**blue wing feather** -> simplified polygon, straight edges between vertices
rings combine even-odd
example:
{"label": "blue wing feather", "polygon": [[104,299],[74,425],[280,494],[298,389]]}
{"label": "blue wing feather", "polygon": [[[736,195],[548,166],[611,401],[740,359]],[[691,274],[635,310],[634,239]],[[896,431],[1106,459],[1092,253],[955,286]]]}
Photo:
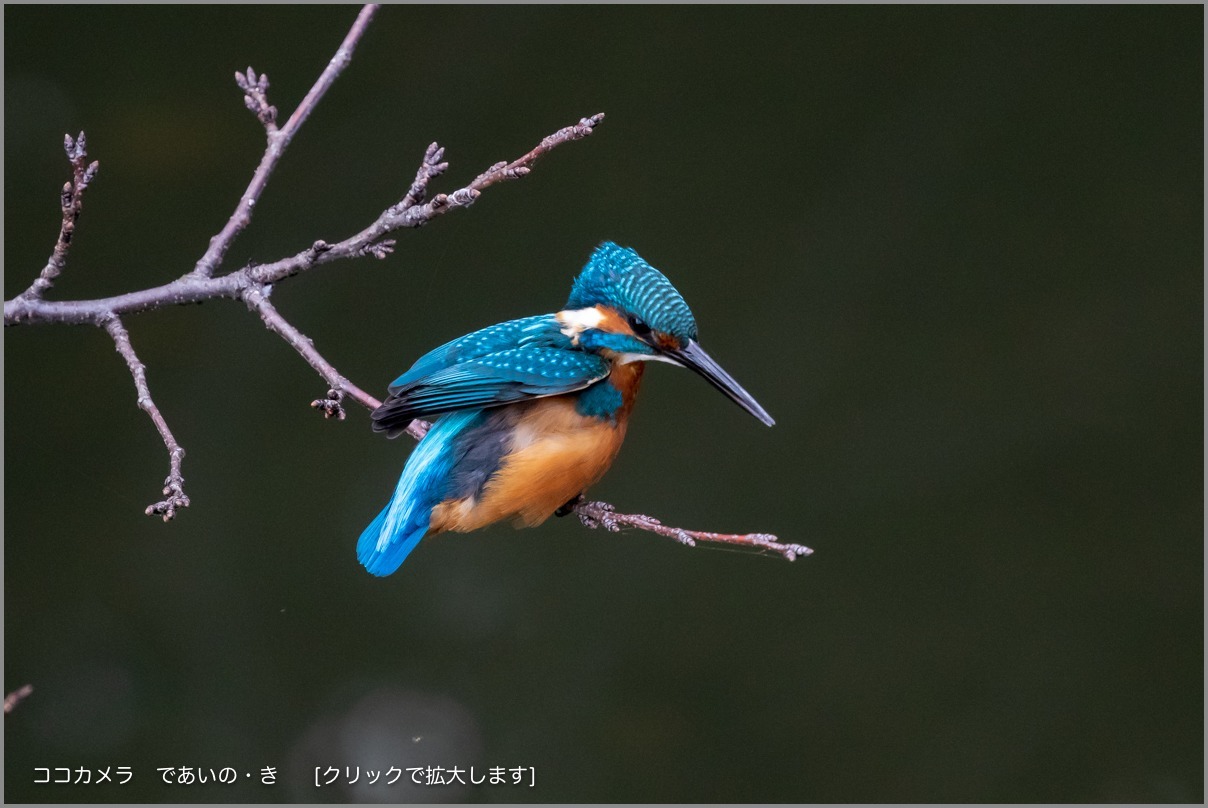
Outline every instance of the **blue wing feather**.
{"label": "blue wing feather", "polygon": [[411,420],[467,409],[498,406],[530,398],[561,394],[583,389],[609,375],[608,362],[598,356],[573,348],[554,315],[542,315],[507,322],[478,331],[442,346],[423,357],[389,387],[391,396],[372,414],[374,430],[394,435],[404,429]]}
{"label": "blue wing feather", "polygon": [[373,413],[374,430],[387,431],[406,425],[410,420],[464,409],[498,406],[530,398],[561,394],[583,389],[607,376],[610,370],[607,361],[593,354],[550,348],[527,347],[502,351],[468,360],[395,388],[394,394]]}
{"label": "blue wing feather", "polygon": [[411,368],[391,383],[388,389],[390,393],[461,362],[510,349],[529,346],[538,347],[571,348],[571,341],[561,331],[561,326],[553,314],[527,317],[490,326],[453,340],[429,352],[416,361]]}

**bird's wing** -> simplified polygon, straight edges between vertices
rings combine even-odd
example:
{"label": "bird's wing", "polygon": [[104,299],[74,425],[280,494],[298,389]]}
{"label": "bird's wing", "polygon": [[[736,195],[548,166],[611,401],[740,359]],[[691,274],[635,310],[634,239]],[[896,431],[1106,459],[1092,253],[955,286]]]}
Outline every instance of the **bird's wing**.
{"label": "bird's wing", "polygon": [[526,347],[571,348],[571,340],[561,332],[561,326],[552,314],[529,317],[510,321],[484,328],[449,342],[431,351],[416,361],[410,369],[391,383],[389,393],[394,394],[440,371],[466,361],[510,349]]}
{"label": "bird's wing", "polygon": [[608,376],[609,363],[596,355],[575,350],[528,346],[499,351],[476,357],[437,370],[429,375],[392,386],[392,394],[372,415],[374,431],[398,432],[414,418],[426,418],[457,410],[498,406],[527,399],[563,394],[583,389]]}

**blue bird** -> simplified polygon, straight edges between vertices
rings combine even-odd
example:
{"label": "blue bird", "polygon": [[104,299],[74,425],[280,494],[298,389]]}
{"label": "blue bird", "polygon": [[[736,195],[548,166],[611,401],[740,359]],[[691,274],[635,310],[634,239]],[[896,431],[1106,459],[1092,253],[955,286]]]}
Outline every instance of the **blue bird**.
{"label": "blue bird", "polygon": [[609,469],[622,443],[646,361],[662,361],[692,369],[768,427],[775,423],[765,410],[697,344],[697,324],[687,304],[667,278],[632,250],[606,241],[589,257],[562,311],[504,322],[458,338],[426,354],[389,386],[389,397],[372,413],[373,429],[395,438],[416,418],[437,419],[409,457],[390,502],[359,536],[357,557],[372,575],[393,574],[424,537],[447,531],[469,532],[508,518],[518,527],[539,525],[564,506],[574,502]]}

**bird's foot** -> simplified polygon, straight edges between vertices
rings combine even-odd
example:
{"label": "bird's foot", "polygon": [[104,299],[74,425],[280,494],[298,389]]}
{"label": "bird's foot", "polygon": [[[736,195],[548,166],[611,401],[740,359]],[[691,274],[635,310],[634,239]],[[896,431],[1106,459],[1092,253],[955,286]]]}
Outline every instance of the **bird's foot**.
{"label": "bird's foot", "polygon": [[346,416],[345,411],[342,406],[342,400],[344,396],[343,390],[329,389],[325,398],[312,401],[311,406],[323,412],[325,418],[330,418],[334,417],[338,420],[344,420]]}
{"label": "bird's foot", "polygon": [[610,532],[619,532],[623,527],[614,515],[615,507],[609,503],[601,502],[585,502],[581,501],[577,504],[576,512],[582,524],[591,529],[604,529]]}
{"label": "bird's foot", "polygon": [[695,540],[685,529],[676,529],[671,536],[671,538],[688,547],[696,547],[697,545]]}

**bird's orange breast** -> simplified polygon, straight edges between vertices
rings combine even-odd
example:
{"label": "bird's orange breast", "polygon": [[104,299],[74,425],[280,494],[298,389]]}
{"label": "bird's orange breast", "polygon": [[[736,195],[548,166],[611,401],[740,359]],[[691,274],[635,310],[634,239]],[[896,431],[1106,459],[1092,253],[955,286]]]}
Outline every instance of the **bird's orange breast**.
{"label": "bird's orange breast", "polygon": [[608,380],[621,392],[623,404],[614,419],[604,419],[578,414],[575,394],[543,398],[515,405],[517,413],[507,453],[479,496],[443,502],[434,509],[431,518],[431,534],[445,531],[468,532],[502,520],[511,520],[519,527],[540,525],[559,508],[598,481],[610,467],[623,441],[643,367],[640,361],[623,365],[615,364]]}

